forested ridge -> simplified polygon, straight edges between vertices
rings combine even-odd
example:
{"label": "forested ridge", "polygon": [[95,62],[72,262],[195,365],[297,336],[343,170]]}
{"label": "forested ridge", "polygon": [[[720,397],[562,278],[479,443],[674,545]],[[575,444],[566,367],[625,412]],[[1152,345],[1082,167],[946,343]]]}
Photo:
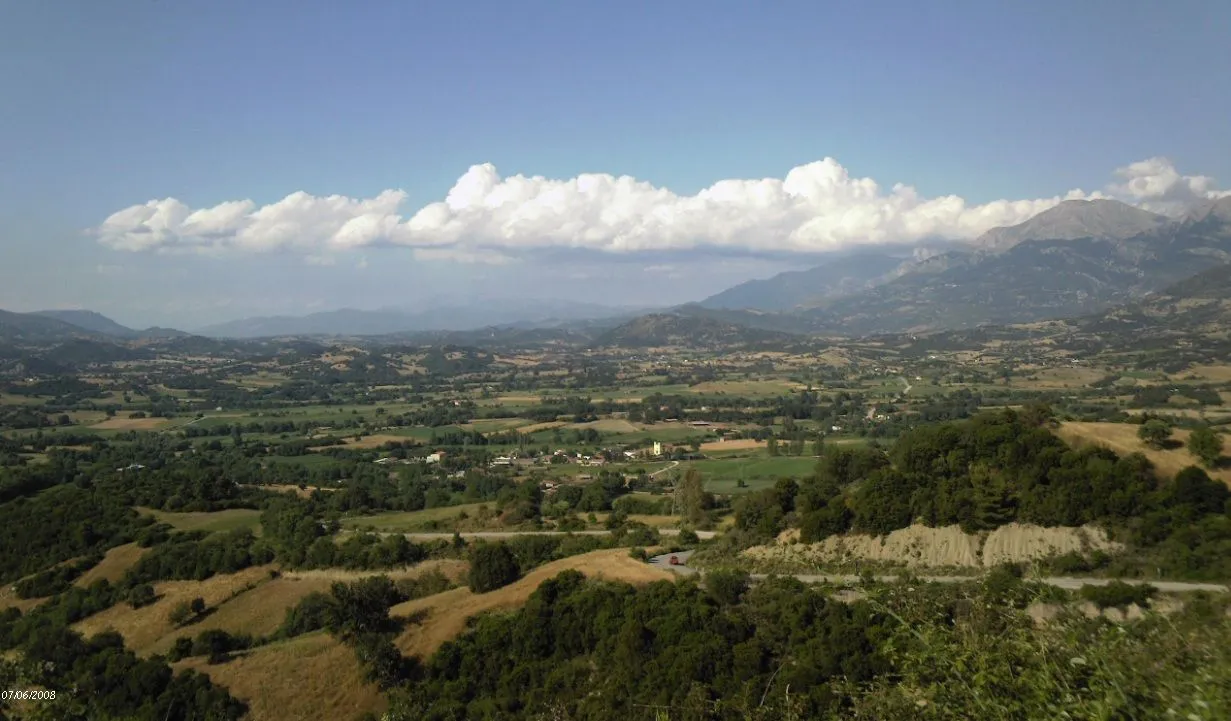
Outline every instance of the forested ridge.
{"label": "forested ridge", "polygon": [[[773,488],[746,496],[736,505],[736,526],[745,532],[743,543],[770,538],[786,528],[798,525],[803,542],[814,543],[834,534],[856,532],[880,535],[918,523],[936,527],[957,524],[971,532],[994,529],[1011,522],[1056,526],[1104,525],[1117,537],[1142,552],[1141,563],[1179,577],[1221,579],[1231,572],[1231,490],[1193,465],[1170,479],[1161,479],[1146,458],[1139,454],[1120,456],[1103,447],[1072,448],[1053,433],[1045,406],[1026,410],[985,412],[969,420],[923,425],[902,434],[889,449],[826,447],[811,478],[781,481]],[[1133,567],[1127,563],[1122,570],[1131,575]]]}

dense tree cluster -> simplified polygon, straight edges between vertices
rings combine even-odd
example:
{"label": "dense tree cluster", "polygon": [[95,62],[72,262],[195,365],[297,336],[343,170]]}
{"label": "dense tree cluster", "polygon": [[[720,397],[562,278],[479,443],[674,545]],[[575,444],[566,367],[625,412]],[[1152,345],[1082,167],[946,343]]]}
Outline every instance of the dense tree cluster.
{"label": "dense tree cluster", "polygon": [[1051,432],[1045,408],[984,413],[969,421],[921,426],[902,435],[888,453],[872,448],[826,447],[814,476],[801,482],[796,495],[788,482],[741,499],[736,507],[737,527],[766,538],[797,522],[806,543],[850,530],[882,535],[918,522],[931,526],[960,525],[968,531],[992,529],[1013,521],[1048,526],[1078,526],[1097,521],[1118,530],[1139,548],[1159,547],[1151,562],[1176,574],[1216,576],[1230,570],[1227,563],[1215,559],[1231,547],[1231,520],[1228,516],[1228,489],[1194,466],[1183,471],[1170,483],[1160,482],[1148,461],[1138,454],[1121,457],[1103,447],[1071,448]]}
{"label": "dense tree cluster", "polygon": [[571,570],[543,583],[519,613],[479,618],[472,632],[444,646],[424,667],[422,679],[394,700],[391,718],[437,720],[507,718],[532,718],[549,711],[566,718],[621,719],[648,717],[647,708],[670,708],[715,719],[749,719],[768,697],[775,712],[786,688],[804,704],[806,718],[835,712],[842,704],[826,683],[833,679],[867,682],[887,669],[876,647],[884,621],[865,604],[847,605],[827,600],[824,595],[791,580],[770,580],[745,591],[738,582],[724,588],[722,600],[692,584],[660,582],[640,590],[624,584],[590,582]]}

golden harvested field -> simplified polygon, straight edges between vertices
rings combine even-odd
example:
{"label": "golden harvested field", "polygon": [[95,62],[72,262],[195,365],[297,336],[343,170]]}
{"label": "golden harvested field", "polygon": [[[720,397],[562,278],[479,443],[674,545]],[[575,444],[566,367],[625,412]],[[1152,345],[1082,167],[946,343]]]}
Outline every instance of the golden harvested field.
{"label": "golden harvested field", "polygon": [[234,574],[218,575],[204,581],[167,581],[153,584],[160,599],[153,604],[136,610],[123,602],[74,624],[73,628],[88,637],[112,628],[123,636],[127,646],[139,654],[148,655],[160,639],[176,630],[169,617],[175,605],[200,596],[211,609],[227,601],[244,589],[270,580],[269,572],[273,566],[262,566],[246,569]]}
{"label": "golden harvested field", "polygon": [[259,532],[260,511],[252,509],[229,509],[212,512],[170,512],[140,507],[136,509],[141,513],[152,516],[158,521],[170,525],[177,530],[186,531],[204,530],[214,532],[222,532],[242,528],[249,528]]}
{"label": "golden harvested field", "polygon": [[700,451],[726,451],[760,449],[766,446],[766,442],[753,439],[736,439],[725,441],[712,441],[701,444]]}
{"label": "golden harvested field", "polygon": [[794,382],[782,380],[750,380],[748,381],[713,381],[703,382],[691,387],[688,391],[698,394],[715,394],[719,393],[738,396],[781,396],[796,390],[802,390],[806,386]]}
{"label": "golden harvested field", "polygon": [[591,428],[599,432],[612,433],[634,433],[642,430],[638,426],[626,420],[620,419],[602,419],[585,423],[571,424],[567,427],[580,429]]}
{"label": "golden harvested field", "polygon": [[473,421],[469,423],[461,424],[457,426],[463,429],[485,433],[490,433],[499,432],[530,425],[529,420],[518,418],[502,418],[500,419],[488,419]]}
{"label": "golden harvested field", "polygon": [[98,430],[150,430],[159,428],[169,424],[170,420],[163,418],[125,418],[115,417],[102,422],[95,424],[89,427]]}
{"label": "golden harvested field", "polygon": [[1221,364],[1216,365],[1199,365],[1172,375],[1172,378],[1177,380],[1186,379],[1193,379],[1202,381],[1223,382],[1231,381],[1231,365]]}
{"label": "golden harvested field", "polygon": [[[1130,424],[1099,422],[1066,422],[1061,425],[1058,435],[1072,445],[1093,444],[1104,446],[1121,455],[1137,452],[1143,453],[1155,466],[1160,475],[1170,478],[1183,468],[1198,464],[1185,447],[1166,450],[1157,450],[1144,445],[1137,437],[1138,426]],[[1210,476],[1231,485],[1231,469],[1207,470]],[[1172,437],[1181,443],[1187,443],[1189,431],[1178,428]]]}
{"label": "golden harvested field", "polygon": [[499,403],[524,404],[538,404],[541,400],[540,396],[520,395],[500,395],[495,400]]}
{"label": "golden harvested field", "polygon": [[519,432],[526,434],[530,434],[545,430],[549,430],[562,427],[568,424],[564,422],[556,421],[544,422],[520,427]]}
{"label": "golden harvested field", "polygon": [[1033,373],[1030,380],[1013,379],[1013,386],[1019,385],[1037,389],[1077,388],[1084,387],[1104,377],[1105,371],[1082,366],[1062,368],[1050,368]]}
{"label": "golden harvested field", "polygon": [[74,423],[82,425],[91,425],[106,421],[107,419],[106,413],[102,411],[70,411],[67,414]]}
{"label": "golden harvested field", "polygon": [[80,587],[87,587],[99,580],[106,580],[112,583],[119,581],[123,576],[149,549],[143,548],[134,543],[129,543],[110,549],[105,555],[101,562],[84,573],[74,581],[74,585]]}
{"label": "golden harvested field", "polygon": [[258,648],[223,664],[210,665],[201,657],[187,659],[174,665],[175,670],[190,669],[207,674],[212,681],[226,688],[236,697],[248,703],[250,721],[298,721],[302,719],[326,719],[342,721],[356,719],[369,712],[378,713],[384,709],[385,701],[375,684],[365,682],[354,652],[324,632],[319,632]]}
{"label": "golden harvested field", "polygon": [[422,622],[409,625],[397,639],[397,646],[405,654],[428,658],[442,645],[464,631],[467,619],[484,612],[521,606],[542,582],[566,570],[575,569],[589,577],[623,581],[638,584],[675,578],[670,571],[652,566],[629,557],[627,549],[607,549],[562,559],[537,568],[515,583],[485,594],[473,594],[468,588],[462,587],[432,596],[403,603],[391,608],[390,615],[404,618],[421,613],[427,614]]}

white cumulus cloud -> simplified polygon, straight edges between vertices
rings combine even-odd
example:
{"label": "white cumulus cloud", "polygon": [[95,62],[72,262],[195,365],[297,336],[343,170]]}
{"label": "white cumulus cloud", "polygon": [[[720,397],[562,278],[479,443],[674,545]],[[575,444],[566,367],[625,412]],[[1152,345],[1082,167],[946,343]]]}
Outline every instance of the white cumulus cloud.
{"label": "white cumulus cloud", "polygon": [[1231,196],[1231,190],[1218,191],[1215,179],[1205,176],[1186,176],[1181,174],[1167,158],[1155,157],[1119,168],[1114,172],[1119,181],[1110,185],[1109,190],[1113,195],[1152,211],[1167,214],[1177,213],[1198,202]]}
{"label": "white cumulus cloud", "polygon": [[542,249],[583,249],[611,254],[708,248],[753,253],[814,253],[867,244],[909,243],[930,238],[970,239],[994,227],[1016,224],[1069,198],[1115,197],[1160,211],[1222,194],[1209,177],[1181,175],[1167,159],[1153,158],[1120,168],[1106,193],[1075,190],[1053,197],[972,204],[955,195],[925,198],[909,185],[897,184],[886,189],[870,178],[854,177],[834,159],[828,158],[792,169],[782,178],[722,180],[690,196],[626,176],[587,173],[565,180],[519,175],[503,178],[491,164],[472,166],[442,199],[411,212],[404,209],[407,193],[390,189],[370,199],[313,196],[301,191],[262,207],[247,199],[194,210],[172,197],[118,210],[93,231],[101,243],[116,250],[207,253],[293,251],[318,264],[338,253],[378,245],[409,246],[418,259],[497,264],[512,262],[521,252]]}

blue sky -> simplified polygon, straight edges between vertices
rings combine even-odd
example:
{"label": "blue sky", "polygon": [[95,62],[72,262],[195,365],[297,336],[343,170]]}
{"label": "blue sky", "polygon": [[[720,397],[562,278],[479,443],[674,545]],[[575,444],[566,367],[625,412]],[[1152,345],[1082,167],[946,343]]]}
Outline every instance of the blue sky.
{"label": "blue sky", "polygon": [[[671,303],[701,297],[746,278],[816,263],[817,252],[872,242],[918,242],[928,236],[970,236],[989,223],[1021,220],[1074,189],[1106,193],[1148,206],[1183,200],[1231,185],[1231,2],[1004,3],[482,2],[63,0],[0,6],[0,308],[91,307],[134,325],[156,323],[189,326],[246,315],[453,301],[473,296],[577,297],[607,303]],[[390,188],[405,192],[393,209],[308,203],[275,210],[297,230],[291,236],[251,222],[258,209],[296,192],[372,200]],[[769,189],[727,188],[718,202],[689,199],[722,179],[777,179],[826,157],[834,160]],[[475,174],[465,199],[406,225],[424,205],[440,204],[472,165],[495,166]],[[208,226],[184,224],[189,212],[251,199],[249,210]],[[590,192],[557,183],[586,173],[630,176],[655,188],[600,183]],[[916,219],[938,213],[928,200],[959,195],[966,204],[920,231]],[[123,209],[169,198],[180,201],[146,213],[103,222]],[[1166,159],[1117,177],[1115,170],[1149,159]],[[1132,178],[1160,191],[1127,193]],[[358,213],[366,230],[340,231]],[[507,185],[518,174],[547,179]],[[914,187],[914,194],[894,193],[896,182]],[[849,179],[874,178],[876,191]],[[492,211],[493,197],[514,199]]]}

